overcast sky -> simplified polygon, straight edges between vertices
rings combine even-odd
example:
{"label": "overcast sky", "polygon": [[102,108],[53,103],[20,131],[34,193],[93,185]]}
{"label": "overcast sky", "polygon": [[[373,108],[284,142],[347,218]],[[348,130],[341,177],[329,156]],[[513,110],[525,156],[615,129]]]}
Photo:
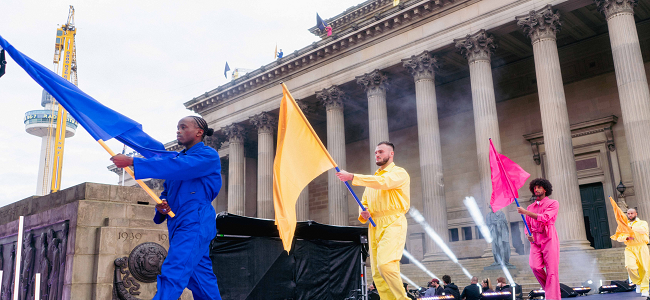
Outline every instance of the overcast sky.
{"label": "overcast sky", "polygon": [[[223,76],[225,61],[232,67],[255,69],[272,61],[276,42],[287,54],[318,40],[307,29],[315,25],[316,11],[324,18],[329,18],[363,1],[359,0],[330,0],[326,1],[294,0],[275,1],[261,0],[226,1],[25,1],[4,0],[0,20],[0,35],[20,51],[45,66],[52,67],[56,28],[66,22],[70,3],[75,7],[76,38],[79,88],[105,105],[141,123],[145,131],[163,143],[174,140],[177,120],[193,112],[184,109],[183,103],[228,81]],[[0,80],[0,129],[0,207],[35,194],[40,151],[41,139],[25,132],[23,118],[27,111],[41,109],[40,102],[42,89],[7,55],[7,72]],[[66,140],[61,187],[66,188],[84,182],[116,184],[119,177],[105,168],[110,164],[108,155],[86,131],[79,127],[75,136]],[[108,143],[116,151],[121,151],[122,145],[114,140]]]}

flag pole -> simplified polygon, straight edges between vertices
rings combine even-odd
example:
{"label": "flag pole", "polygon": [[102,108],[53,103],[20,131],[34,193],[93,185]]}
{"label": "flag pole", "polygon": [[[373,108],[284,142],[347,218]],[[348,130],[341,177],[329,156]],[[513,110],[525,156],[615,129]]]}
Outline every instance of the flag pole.
{"label": "flag pole", "polygon": [[[511,180],[510,179],[508,174],[505,170],[502,163],[497,151],[497,153],[496,157],[499,165],[500,170],[505,174],[508,184],[509,189],[510,188],[512,195],[515,195]],[[529,234],[529,236],[533,236],[532,235],[531,231],[523,214],[520,214],[524,223]],[[514,199],[517,206],[517,207],[521,207],[519,203],[517,198],[515,197]],[[491,141],[491,138],[488,139]],[[495,151],[496,153],[496,149],[494,149]]]}
{"label": "flag pole", "polygon": [[[297,106],[297,111],[299,111],[301,116],[305,122],[308,126],[314,136],[318,137],[318,136],[314,130],[304,114],[295,101],[293,97],[284,83],[282,81],[281,85],[284,91],[286,91],[293,105]],[[366,209],[352,189],[348,182],[346,180],[345,184],[349,192],[351,193],[362,210],[362,211],[366,211]],[[323,144],[319,137],[317,138],[320,145],[325,151],[328,158],[335,167],[337,172],[340,172],[340,169]],[[376,225],[370,216],[369,220],[373,227],[376,227]]]}
{"label": "flag pole", "polygon": [[[125,170],[145,191],[152,199],[156,201],[156,203],[161,204],[162,202],[158,196],[143,182],[140,180],[135,179],[135,176],[133,172],[130,167],[126,167],[122,169]],[[109,153],[112,157],[116,155],[106,144],[103,140],[100,139],[96,141]],[[176,217],[174,213],[170,211],[168,215],[173,218]]]}
{"label": "flag pole", "polygon": [[[358,204],[363,211],[366,211],[366,209],[361,202],[357,196],[351,188],[350,184],[346,181],[345,180],[345,184],[350,193],[351,193]],[[373,220],[372,217],[369,217],[369,220],[374,228],[376,225]],[[336,167],[336,171],[339,172],[341,171],[339,167],[337,165]]]}

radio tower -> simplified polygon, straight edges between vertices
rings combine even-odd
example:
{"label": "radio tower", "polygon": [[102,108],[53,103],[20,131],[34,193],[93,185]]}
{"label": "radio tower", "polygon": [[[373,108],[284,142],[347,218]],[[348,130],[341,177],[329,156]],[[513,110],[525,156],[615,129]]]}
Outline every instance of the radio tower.
{"label": "radio tower", "polygon": [[[60,188],[64,146],[65,139],[74,136],[78,124],[75,120],[68,116],[66,111],[61,107],[51,95],[44,90],[42,96],[41,105],[45,109],[29,111],[25,115],[24,123],[26,132],[42,138],[37,184],[36,195],[45,195],[58,191]],[[74,24],[74,9],[71,5],[67,22],[57,30],[54,59],[54,68],[56,72],[66,79],[77,85],[77,69],[75,40],[76,28]]]}

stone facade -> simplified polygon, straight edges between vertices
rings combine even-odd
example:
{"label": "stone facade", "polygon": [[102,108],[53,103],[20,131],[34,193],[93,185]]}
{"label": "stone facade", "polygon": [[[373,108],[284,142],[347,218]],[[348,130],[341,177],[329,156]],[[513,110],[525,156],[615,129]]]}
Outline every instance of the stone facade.
{"label": "stone facade", "polygon": [[[246,132],[244,142],[216,144],[224,162],[228,161],[228,189],[214,205],[251,216],[264,216],[259,203],[249,203],[250,195],[258,195],[270,183],[254,167],[260,164],[258,133],[250,118],[261,113],[276,114],[282,94],[278,84],[283,81],[305,109],[306,116],[327,147],[348,171],[367,174],[375,171],[371,156],[376,142],[389,138],[396,146],[395,162],[408,170],[411,177],[411,203],[449,243],[459,258],[479,257],[488,251],[461,199],[473,195],[484,210],[491,194],[487,146],[490,137],[497,149],[531,173],[531,179],[544,176],[556,186],[552,197],[559,200],[562,208],[557,224],[564,251],[622,246],[618,243],[599,244],[616,229],[615,219],[604,199],[611,194],[620,203],[639,208],[641,218],[650,218],[648,160],[650,147],[642,136],[650,122],[647,74],[650,67],[650,6],[647,1],[561,1],[476,0],[450,1],[410,0],[395,7],[387,0],[368,0],[326,21],[335,28],[330,38],[313,28],[309,30],[323,39],[188,101],[186,107],[202,115],[213,128],[241,127]],[[357,225],[357,204],[330,172],[310,182],[301,214],[308,219],[330,224]],[[435,260],[438,250],[417,224],[410,224],[407,247],[416,257]],[[512,205],[505,210],[513,232],[512,243],[519,254],[528,252],[520,217]],[[531,195],[526,186],[519,190],[521,205],[529,205]],[[620,198],[615,187],[622,182],[628,189]],[[606,204],[596,211],[591,208],[595,202]],[[336,89],[336,102],[327,97]],[[353,187],[361,195],[363,188]]]}

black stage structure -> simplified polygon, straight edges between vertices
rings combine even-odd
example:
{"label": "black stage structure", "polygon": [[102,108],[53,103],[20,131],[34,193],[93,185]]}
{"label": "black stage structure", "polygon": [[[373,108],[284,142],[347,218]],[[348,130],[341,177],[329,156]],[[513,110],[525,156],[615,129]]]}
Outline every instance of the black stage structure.
{"label": "black stage structure", "polygon": [[359,293],[366,291],[365,270],[365,261],[367,257],[367,228],[325,225],[312,221],[298,222],[296,229],[291,253],[287,254],[284,250],[274,220],[245,217],[222,212],[217,215],[216,221],[218,234],[211,244],[210,253],[220,292],[223,299],[244,300],[264,299],[273,300],[302,300],[306,299],[335,300],[347,299],[352,291],[357,291],[358,296],[351,299],[362,299]]}

